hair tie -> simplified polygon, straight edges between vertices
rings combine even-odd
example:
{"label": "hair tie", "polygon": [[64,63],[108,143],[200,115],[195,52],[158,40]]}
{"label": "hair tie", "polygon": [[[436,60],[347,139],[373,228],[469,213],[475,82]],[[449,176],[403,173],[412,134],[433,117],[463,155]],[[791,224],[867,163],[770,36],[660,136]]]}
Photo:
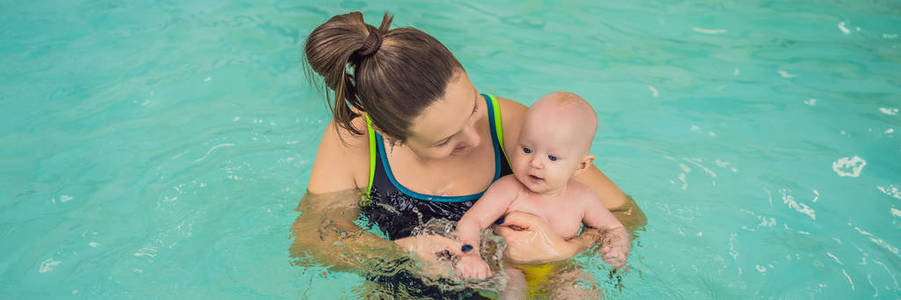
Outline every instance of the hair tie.
{"label": "hair tie", "polygon": [[371,55],[377,51],[380,47],[382,43],[382,38],[378,29],[371,27],[369,29],[369,34],[360,49],[357,50],[357,52],[360,56],[365,57]]}

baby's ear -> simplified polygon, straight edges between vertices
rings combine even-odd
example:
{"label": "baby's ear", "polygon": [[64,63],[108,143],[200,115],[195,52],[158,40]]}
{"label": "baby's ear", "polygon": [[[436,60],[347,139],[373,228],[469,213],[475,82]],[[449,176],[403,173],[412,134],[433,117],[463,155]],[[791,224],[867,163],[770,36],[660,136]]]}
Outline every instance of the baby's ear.
{"label": "baby's ear", "polygon": [[585,171],[590,167],[591,167],[595,158],[595,156],[591,154],[587,154],[582,160],[579,164],[579,165],[574,175],[578,175]]}

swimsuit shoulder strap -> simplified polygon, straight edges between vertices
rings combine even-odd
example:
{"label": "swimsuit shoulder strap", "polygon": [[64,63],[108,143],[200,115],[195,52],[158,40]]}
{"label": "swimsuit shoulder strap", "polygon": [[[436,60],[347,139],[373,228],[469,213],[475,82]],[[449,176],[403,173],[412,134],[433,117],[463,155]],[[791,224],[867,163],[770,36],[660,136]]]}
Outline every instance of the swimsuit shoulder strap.
{"label": "swimsuit shoulder strap", "polygon": [[372,189],[376,165],[376,157],[377,151],[376,138],[375,133],[372,126],[372,122],[368,114],[364,114],[366,120],[368,139],[369,137],[369,170],[368,183],[367,187],[365,191],[365,196],[368,198]]}
{"label": "swimsuit shoulder strap", "polygon": [[504,140],[501,113],[498,101],[494,95],[488,94],[481,94],[485,97],[488,104],[490,122],[492,126],[492,136],[496,145],[496,150],[498,150],[502,153],[504,162],[508,168],[509,166],[509,159],[504,147]]}

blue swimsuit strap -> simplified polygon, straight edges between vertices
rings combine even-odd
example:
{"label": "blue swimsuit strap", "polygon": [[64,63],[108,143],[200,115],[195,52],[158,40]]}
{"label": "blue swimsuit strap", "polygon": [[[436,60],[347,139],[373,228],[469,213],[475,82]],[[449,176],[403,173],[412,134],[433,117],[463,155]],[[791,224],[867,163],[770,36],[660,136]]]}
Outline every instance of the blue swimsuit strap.
{"label": "blue swimsuit strap", "polygon": [[[462,202],[476,200],[480,198],[484,192],[469,195],[459,196],[437,196],[418,193],[408,189],[399,183],[395,178],[390,167],[384,147],[382,136],[376,132],[374,132],[376,139],[377,150],[384,170],[388,178],[394,187],[403,193],[412,197],[420,200],[440,202]],[[501,155],[504,155],[497,134],[497,126],[502,126],[495,123],[495,114],[500,112],[494,111],[493,99],[487,95],[482,94],[487,104],[491,134],[495,157],[495,173],[492,181],[499,179],[501,172]]]}

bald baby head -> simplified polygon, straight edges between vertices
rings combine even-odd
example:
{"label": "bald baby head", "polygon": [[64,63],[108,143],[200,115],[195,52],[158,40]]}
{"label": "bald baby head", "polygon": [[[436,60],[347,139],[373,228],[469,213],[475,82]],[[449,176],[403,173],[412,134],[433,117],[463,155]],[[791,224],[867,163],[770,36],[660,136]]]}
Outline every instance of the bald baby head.
{"label": "bald baby head", "polygon": [[526,127],[542,127],[547,130],[541,130],[560,138],[562,142],[568,142],[566,147],[577,147],[584,154],[588,153],[598,125],[596,114],[593,108],[581,97],[574,93],[559,91],[547,95],[541,98],[530,107],[526,119]]}

